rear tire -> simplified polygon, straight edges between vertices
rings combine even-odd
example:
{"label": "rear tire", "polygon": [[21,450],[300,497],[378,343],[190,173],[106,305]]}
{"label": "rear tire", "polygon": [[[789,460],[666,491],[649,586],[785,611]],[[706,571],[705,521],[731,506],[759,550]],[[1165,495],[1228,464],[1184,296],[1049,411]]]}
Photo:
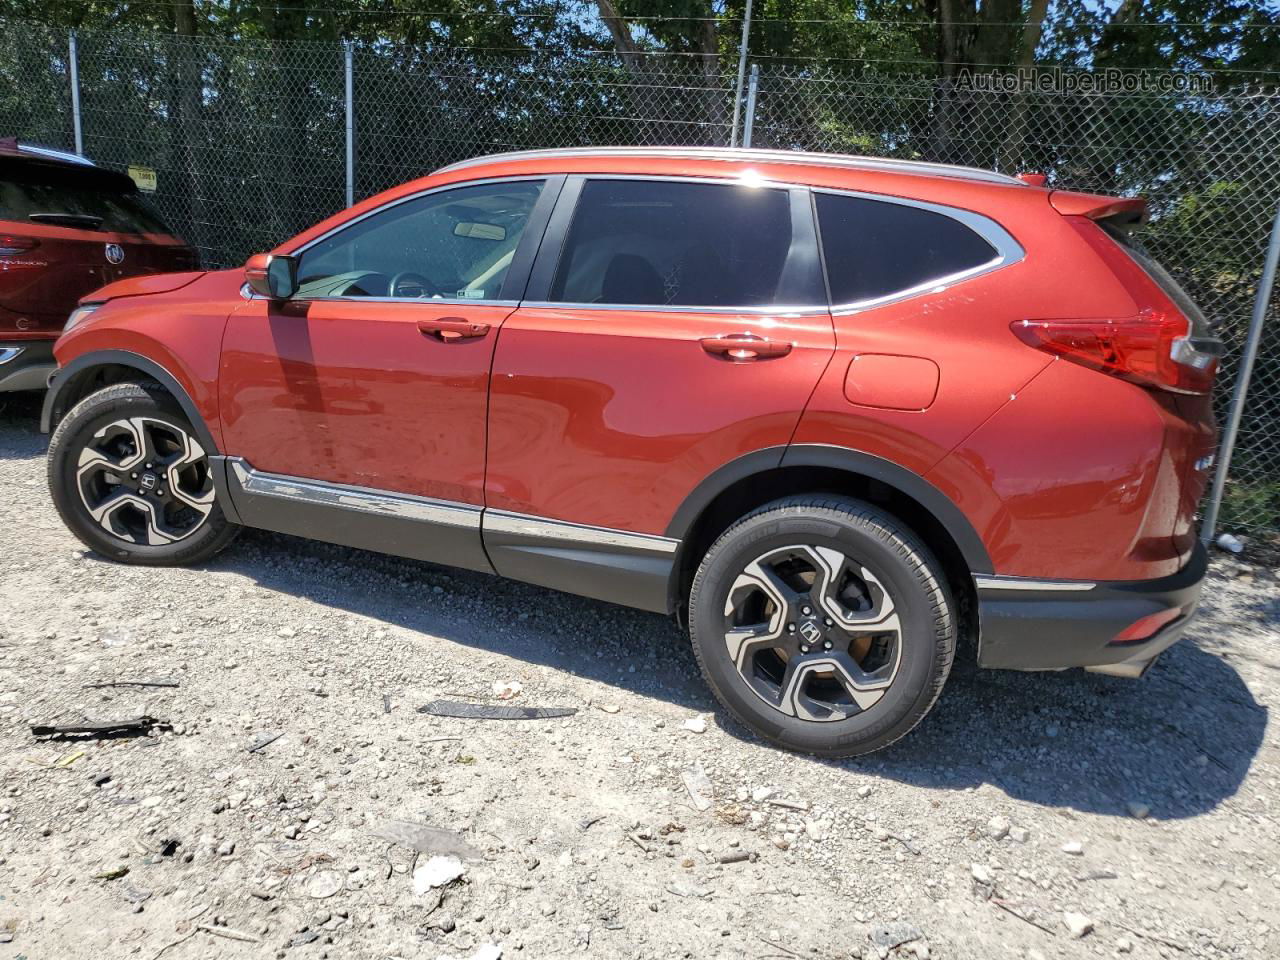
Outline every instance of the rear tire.
{"label": "rear tire", "polygon": [[116,383],[88,395],[64,417],[51,438],[48,455],[48,480],[54,504],[69,529],[89,548],[120,563],[147,565],[183,565],[204,562],[227,546],[240,529],[227,521],[216,500],[208,456],[179,405],[158,383]]}
{"label": "rear tire", "polygon": [[899,520],[863,502],[834,496],[815,495],[786,498],[764,506],[737,521],[714,542],[698,568],[690,593],[690,633],[696,658],[716,697],[733,716],[767,740],[785,748],[828,757],[855,756],[882,749],[904,736],[922,720],[940,695],[954,658],[956,638],[955,609],[942,569],[927,547]]}

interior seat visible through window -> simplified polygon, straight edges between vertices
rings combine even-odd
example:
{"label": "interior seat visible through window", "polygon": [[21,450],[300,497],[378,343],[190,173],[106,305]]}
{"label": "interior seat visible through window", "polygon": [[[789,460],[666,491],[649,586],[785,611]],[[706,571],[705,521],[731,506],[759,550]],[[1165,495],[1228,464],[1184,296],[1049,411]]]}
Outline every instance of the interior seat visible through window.
{"label": "interior seat visible through window", "polygon": [[554,302],[648,306],[764,307],[780,304],[816,304],[826,302],[811,245],[796,240],[792,225],[791,195],[789,189],[692,181],[600,179],[589,180],[583,185],[548,298]]}

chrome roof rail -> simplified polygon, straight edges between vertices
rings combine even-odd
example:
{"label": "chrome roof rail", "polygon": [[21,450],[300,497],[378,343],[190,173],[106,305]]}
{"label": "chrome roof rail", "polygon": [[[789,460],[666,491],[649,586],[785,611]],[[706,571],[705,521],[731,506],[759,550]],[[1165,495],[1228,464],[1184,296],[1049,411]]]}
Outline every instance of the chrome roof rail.
{"label": "chrome roof rail", "polygon": [[97,166],[88,158],[78,153],[17,141],[17,148],[19,152],[89,166]]}
{"label": "chrome roof rail", "polygon": [[998,172],[959,165],[876,157],[751,148],[674,147],[585,147],[545,149],[499,153],[464,160],[438,169],[435,173],[451,172],[472,167],[507,161],[544,159],[602,157],[681,157],[715,160],[802,164],[953,178],[1008,185],[1027,186],[1022,180]]}

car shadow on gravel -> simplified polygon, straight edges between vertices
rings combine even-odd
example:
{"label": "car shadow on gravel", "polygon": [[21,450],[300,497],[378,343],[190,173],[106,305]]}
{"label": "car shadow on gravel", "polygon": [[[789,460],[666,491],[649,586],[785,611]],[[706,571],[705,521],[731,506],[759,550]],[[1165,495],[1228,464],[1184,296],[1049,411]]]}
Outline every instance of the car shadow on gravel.
{"label": "car shadow on gravel", "polygon": [[928,788],[954,790],[988,783],[1016,800],[1092,813],[1130,816],[1129,803],[1143,804],[1159,819],[1179,819],[1206,813],[1236,793],[1262,744],[1268,717],[1230,663],[1203,648],[1204,639],[1195,632],[1169,650],[1140,681],[1107,677],[1076,670],[1050,674],[979,670],[971,655],[957,661],[943,695],[930,716],[910,736],[888,750],[865,759],[831,764]]}
{"label": "car shadow on gravel", "polygon": [[[939,703],[920,727],[893,747],[861,760],[814,761],[836,771],[880,776],[922,788],[954,791],[990,784],[1016,800],[1092,813],[1127,816],[1129,803],[1143,803],[1160,819],[1186,818],[1211,810],[1237,791],[1262,742],[1268,715],[1227,661],[1203,648],[1210,641],[1194,629],[1188,638],[1171,649],[1140,681],[1111,678],[1078,671],[1044,674],[978,670],[971,650],[961,652]],[[715,711],[722,730],[763,750],[772,749],[720,709],[703,683],[688,644],[670,619],[498,578],[252,530],[215,564],[251,577],[261,586],[492,653],[546,666],[698,711]]]}
{"label": "car shadow on gravel", "polygon": [[0,459],[26,459],[43,455],[47,448],[48,438],[40,432],[40,418],[44,394],[39,392],[0,393],[0,434],[4,435],[0,446]]}

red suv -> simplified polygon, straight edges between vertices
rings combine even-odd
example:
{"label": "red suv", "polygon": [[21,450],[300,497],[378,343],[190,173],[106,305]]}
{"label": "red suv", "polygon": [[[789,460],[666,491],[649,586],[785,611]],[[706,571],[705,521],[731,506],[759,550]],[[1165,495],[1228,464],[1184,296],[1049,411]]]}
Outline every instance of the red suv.
{"label": "red suv", "polygon": [[938,698],[962,634],[975,637],[982,666],[1027,669],[1079,667],[1135,676],[1179,636],[1196,607],[1206,563],[1193,523],[1216,438],[1208,395],[1221,349],[1200,312],[1162,269],[1126,241],[1125,228],[1143,217],[1144,202],[1056,191],[986,171],[919,163],[751,150],[610,148],[516,153],[463,162],[360,203],[233,271],[176,274],[114,283],[84,299],[55,350],[60,366],[44,408],[52,496],[67,525],[92,549],[130,564],[203,562],[246,525],[463,567],[677,616],[687,627],[707,681],[732,714],[773,743],[824,755],[854,755],[888,745],[911,729]]}
{"label": "red suv", "polygon": [[53,344],[79,297],[112,281],[139,274],[196,267],[196,255],[145,206],[132,179],[97,167],[81,155],[0,139],[0,392],[44,388],[55,369]]}

